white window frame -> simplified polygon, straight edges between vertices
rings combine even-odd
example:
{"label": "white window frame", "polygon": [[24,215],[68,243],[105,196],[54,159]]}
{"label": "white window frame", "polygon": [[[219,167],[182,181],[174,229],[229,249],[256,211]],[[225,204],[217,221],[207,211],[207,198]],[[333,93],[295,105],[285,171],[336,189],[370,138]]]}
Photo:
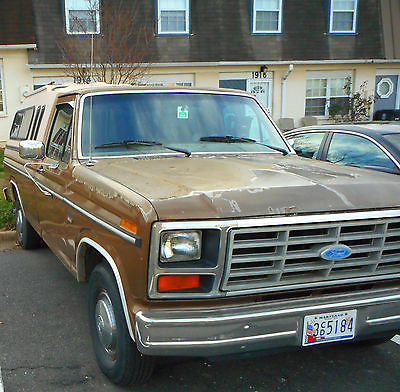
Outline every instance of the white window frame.
{"label": "white window frame", "polygon": [[[335,9],[334,11],[334,2],[337,0],[331,0],[330,3],[330,13],[329,32],[332,33],[337,33],[341,34],[345,33],[352,34],[356,33],[357,17],[358,4],[358,0],[355,0],[354,4],[354,8],[353,10],[349,10]],[[335,12],[342,12],[353,13],[352,26],[353,28],[350,30],[333,30],[333,16]]]}
{"label": "white window frame", "polygon": [[[157,0],[157,34],[162,35],[170,35],[177,34],[175,35],[184,34],[189,34],[190,28],[189,24],[190,22],[190,0],[184,0],[185,2],[185,7],[186,8],[182,9],[181,8],[172,10],[172,9],[161,8],[161,4],[160,4],[162,0]],[[185,11],[185,23],[186,29],[181,31],[162,31],[161,16],[161,11],[164,11],[162,10],[173,11]]]}
{"label": "white window frame", "polygon": [[2,117],[7,115],[6,99],[5,94],[5,84],[4,80],[3,63],[2,59],[0,57],[0,80],[1,78],[0,85],[0,91],[2,99],[3,106],[3,110],[1,111],[0,112],[0,116]]}
{"label": "white window frame", "polygon": [[[279,0],[279,9],[272,9],[258,8],[256,7],[257,1],[258,0],[253,0],[253,11],[252,32],[255,34],[277,34],[281,33],[282,23],[282,1],[284,0]],[[256,17],[257,11],[271,11],[278,12],[278,29],[276,30],[256,30]]]}
{"label": "white window frame", "polygon": [[[306,77],[306,84],[308,80],[326,80],[327,84],[326,89],[326,96],[315,96],[307,97],[307,92],[305,94],[305,103],[304,110],[305,116],[311,116],[319,118],[325,118],[329,116],[329,110],[330,102],[331,98],[347,98],[348,96],[343,91],[343,95],[331,95],[330,92],[332,80],[339,79],[351,78],[351,85],[350,98],[352,95],[352,91],[354,80],[352,73],[348,72],[342,72],[329,71],[325,72],[312,72],[311,75]],[[307,99],[317,99],[322,98],[326,100],[325,105],[325,110],[323,115],[306,114],[306,107]],[[305,89],[307,90],[307,84]]]}
{"label": "white window frame", "polygon": [[96,21],[96,31],[78,31],[80,32],[70,30],[70,23],[69,12],[72,11],[89,11],[92,9],[88,8],[83,9],[79,8],[73,8],[69,3],[74,0],[64,0],[64,6],[65,22],[66,30],[67,34],[71,35],[84,34],[100,34],[100,0],[86,0],[89,6],[92,4],[96,7],[96,11],[95,9],[96,15],[95,17]]}

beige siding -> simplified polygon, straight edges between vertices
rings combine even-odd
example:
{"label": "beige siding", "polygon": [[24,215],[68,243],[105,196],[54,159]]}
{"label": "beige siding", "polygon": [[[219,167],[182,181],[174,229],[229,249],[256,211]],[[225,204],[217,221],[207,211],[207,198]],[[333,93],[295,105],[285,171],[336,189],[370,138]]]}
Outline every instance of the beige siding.
{"label": "beige siding", "polygon": [[[378,73],[396,70],[400,73],[400,63],[378,64],[369,64],[307,64],[295,65],[293,71],[289,74],[286,84],[285,117],[293,118],[296,127],[302,125],[301,120],[305,113],[305,99],[307,75],[314,73],[329,74],[347,72],[353,76],[354,91],[358,90],[360,85],[366,80],[368,84],[368,94],[373,96],[375,88],[375,78]],[[46,68],[29,70],[26,66],[27,60],[25,51],[0,52],[0,56],[4,64],[5,94],[7,102],[7,116],[0,118],[0,141],[6,140],[15,111],[21,104],[21,92],[27,84],[31,89],[33,84],[39,84],[51,82],[64,83],[68,81],[62,68]],[[170,85],[179,84],[188,85],[192,84],[196,87],[219,87],[219,81],[224,79],[253,80],[253,73],[260,70],[260,65],[243,66],[225,65],[223,66],[198,66],[152,67],[151,73],[145,80],[150,84]],[[271,98],[272,116],[276,122],[281,116],[282,106],[282,78],[288,69],[288,65],[273,64],[268,66],[269,77],[272,82]],[[327,117],[321,116],[317,118],[320,123],[327,122]]]}
{"label": "beige siding", "polygon": [[27,51],[25,50],[0,50],[0,60],[3,66],[4,88],[4,98],[6,106],[6,112],[0,115],[0,142],[6,140],[8,136],[14,116],[15,112],[20,106],[23,99],[23,95],[24,91],[32,91],[33,86],[31,72],[26,66],[28,62],[27,55]]}

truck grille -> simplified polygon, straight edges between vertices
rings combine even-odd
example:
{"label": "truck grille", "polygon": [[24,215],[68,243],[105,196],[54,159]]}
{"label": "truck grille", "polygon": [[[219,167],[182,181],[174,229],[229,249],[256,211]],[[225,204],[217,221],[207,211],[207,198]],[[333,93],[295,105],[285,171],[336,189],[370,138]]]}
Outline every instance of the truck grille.
{"label": "truck grille", "polygon": [[[400,217],[390,219],[378,219],[324,223],[299,224],[283,226],[273,226],[258,228],[248,228],[230,229],[228,236],[227,262],[222,287],[223,291],[257,290],[264,289],[268,291],[302,287],[310,283],[323,286],[338,281],[357,278],[380,279],[384,275],[400,274]],[[345,259],[334,261],[328,261],[320,258],[321,248],[338,243],[351,247],[352,254]]]}

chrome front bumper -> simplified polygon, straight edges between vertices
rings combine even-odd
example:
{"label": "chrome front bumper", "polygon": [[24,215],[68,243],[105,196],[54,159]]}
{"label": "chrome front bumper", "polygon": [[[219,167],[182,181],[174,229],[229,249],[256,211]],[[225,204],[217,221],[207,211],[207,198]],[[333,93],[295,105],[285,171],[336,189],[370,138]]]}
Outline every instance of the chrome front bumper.
{"label": "chrome front bumper", "polygon": [[357,313],[355,339],[377,336],[394,331],[400,330],[400,290],[380,296],[337,296],[335,302],[331,299],[318,301],[314,300],[292,301],[288,305],[267,303],[210,310],[167,310],[141,311],[136,314],[135,321],[136,342],[140,352],[147,355],[178,356],[210,356],[245,353],[247,352],[279,348],[284,349],[302,346],[303,322],[304,316],[308,315],[355,309]]}

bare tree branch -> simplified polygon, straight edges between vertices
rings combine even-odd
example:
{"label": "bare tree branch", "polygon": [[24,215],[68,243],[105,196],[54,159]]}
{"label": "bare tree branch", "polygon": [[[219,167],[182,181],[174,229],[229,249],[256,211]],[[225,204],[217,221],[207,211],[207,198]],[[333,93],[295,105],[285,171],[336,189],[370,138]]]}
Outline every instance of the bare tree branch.
{"label": "bare tree branch", "polygon": [[[90,4],[89,12],[84,15],[90,18],[70,17],[70,25],[78,34],[65,34],[58,43],[63,55],[64,62],[67,66],[65,70],[66,76],[73,78],[75,82],[84,83],[99,81],[115,84],[127,83],[132,84],[139,84],[144,75],[148,72],[151,64],[150,48],[154,35],[154,29],[145,24],[144,18],[140,14],[140,2],[132,0],[103,0],[99,11],[99,0],[88,0]],[[92,35],[93,37],[94,59],[93,69],[90,67]],[[90,34],[96,30],[96,25],[100,14],[100,34]]]}

